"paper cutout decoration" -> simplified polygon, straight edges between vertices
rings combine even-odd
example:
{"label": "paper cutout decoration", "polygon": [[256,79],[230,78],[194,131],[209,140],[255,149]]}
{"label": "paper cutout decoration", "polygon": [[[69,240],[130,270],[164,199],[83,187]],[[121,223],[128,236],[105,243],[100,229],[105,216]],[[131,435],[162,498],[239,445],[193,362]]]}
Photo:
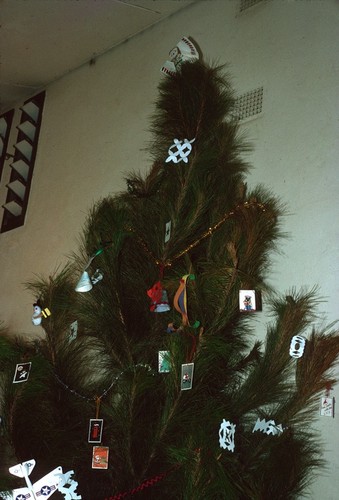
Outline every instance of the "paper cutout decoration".
{"label": "paper cutout decoration", "polygon": [[60,481],[58,485],[58,491],[64,495],[65,500],[80,500],[82,499],[81,495],[78,495],[76,491],[75,491],[78,485],[78,482],[73,479],[71,479],[71,477],[74,473],[73,469],[64,474],[57,474],[57,476],[60,476]]}
{"label": "paper cutout decoration", "polygon": [[168,351],[159,351],[158,354],[158,369],[159,373],[169,373],[170,371],[170,352]]}
{"label": "paper cutout decoration", "polygon": [[167,75],[174,76],[182,63],[185,61],[193,62],[199,59],[199,54],[196,48],[191,40],[190,41],[187,37],[183,37],[177,44],[169,53],[170,59],[165,62],[160,71]]}
{"label": "paper cutout decoration", "polygon": [[88,443],[101,443],[102,438],[103,426],[103,419],[90,419],[89,426],[88,439]]}
{"label": "paper cutout decoration", "polygon": [[321,402],[320,413],[321,416],[326,416],[334,418],[334,402],[335,402],[333,397],[326,397],[326,396],[321,398]]}
{"label": "paper cutout decoration", "polygon": [[37,302],[33,304],[33,309],[32,322],[34,326],[38,326],[42,323],[42,318],[46,318],[50,316],[51,316],[51,312],[47,307],[43,309],[42,308],[39,300],[37,300]]}
{"label": "paper cutout decoration", "polygon": [[182,364],[181,371],[181,390],[187,390],[192,389],[193,379],[194,367],[194,363],[188,363],[186,364]]}
{"label": "paper cutout decoration", "polygon": [[71,323],[70,327],[69,336],[69,341],[71,342],[77,338],[78,330],[78,322],[76,319],[75,321]]}
{"label": "paper cutout decoration", "polygon": [[296,335],[292,337],[290,345],[289,353],[291,357],[295,358],[299,358],[303,355],[306,342],[306,340],[303,336]]}
{"label": "paper cutout decoration", "polygon": [[256,299],[255,290],[240,290],[239,293],[239,308],[241,312],[252,312],[256,311]]}
{"label": "paper cutout decoration", "polygon": [[258,418],[252,431],[253,433],[257,431],[259,431],[268,435],[277,435],[282,433],[283,429],[281,424],[277,425],[276,425],[274,420],[270,420],[266,421],[267,420],[263,419]]}
{"label": "paper cutout decoration", "polygon": [[30,373],[32,363],[30,362],[26,362],[28,363],[20,363],[16,365],[16,368],[13,380],[13,383],[19,383],[27,381]]}
{"label": "paper cutout decoration", "polygon": [[174,163],[179,163],[180,161],[184,161],[184,163],[188,163],[188,157],[192,150],[192,144],[195,140],[195,138],[191,140],[185,139],[181,141],[175,138],[173,143],[168,150],[169,155],[165,161],[167,163],[171,161]]}
{"label": "paper cutout decoration", "polygon": [[160,281],[156,282],[152,288],[147,291],[147,296],[151,299],[152,303],[150,306],[150,312],[166,312],[170,310],[169,302],[168,301],[167,292],[163,289]]}
{"label": "paper cutout decoration", "polygon": [[[12,500],[23,500],[43,498],[47,499],[54,493],[59,490],[61,493],[66,494],[65,499],[68,500],[80,500],[82,497],[75,492],[78,483],[70,478],[74,471],[70,471],[64,474],[61,466],[58,467],[34,483],[32,484],[28,476],[30,475],[36,463],[34,459],[30,460],[16,465],[10,468],[9,471],[12,474],[25,479],[26,483],[26,487],[15,489],[8,493],[1,493],[1,498]],[[69,488],[65,489],[66,484],[70,484]]]}
{"label": "paper cutout decoration", "polygon": [[92,460],[92,468],[95,469],[108,469],[108,463],[109,449],[108,447],[100,446],[95,446],[93,447]]}
{"label": "paper cutout decoration", "polygon": [[234,424],[224,419],[220,426],[219,431],[219,443],[221,448],[226,449],[229,451],[234,452],[235,446],[235,434],[236,424]]}

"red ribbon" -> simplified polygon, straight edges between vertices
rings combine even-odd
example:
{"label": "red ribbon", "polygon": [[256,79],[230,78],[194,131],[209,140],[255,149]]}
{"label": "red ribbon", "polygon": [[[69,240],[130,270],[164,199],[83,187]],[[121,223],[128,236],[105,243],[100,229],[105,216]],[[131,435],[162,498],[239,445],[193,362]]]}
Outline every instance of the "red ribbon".
{"label": "red ribbon", "polygon": [[179,465],[175,465],[170,469],[166,472],[160,474],[150,479],[145,480],[145,481],[135,488],[132,489],[127,492],[121,493],[118,494],[112,497],[113,496],[104,499],[106,500],[120,500],[127,497],[127,496],[132,495],[149,487],[155,485],[155,484],[163,479],[171,472],[175,469],[181,466]]}

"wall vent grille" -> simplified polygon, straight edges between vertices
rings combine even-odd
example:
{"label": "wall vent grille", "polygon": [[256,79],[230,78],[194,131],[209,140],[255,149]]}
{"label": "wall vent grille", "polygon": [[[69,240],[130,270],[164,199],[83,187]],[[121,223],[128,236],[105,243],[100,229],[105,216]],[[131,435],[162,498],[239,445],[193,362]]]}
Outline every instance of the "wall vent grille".
{"label": "wall vent grille", "polygon": [[235,107],[234,116],[237,121],[243,121],[259,116],[263,111],[263,86],[247,92],[238,97],[235,101]]}

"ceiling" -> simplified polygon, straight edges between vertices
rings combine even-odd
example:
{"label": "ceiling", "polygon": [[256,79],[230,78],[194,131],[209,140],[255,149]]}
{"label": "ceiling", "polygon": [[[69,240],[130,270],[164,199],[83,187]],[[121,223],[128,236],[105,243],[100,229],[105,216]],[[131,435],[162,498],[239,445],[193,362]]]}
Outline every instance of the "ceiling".
{"label": "ceiling", "polygon": [[86,63],[190,4],[196,0],[0,0],[0,113],[5,112],[70,71]]}

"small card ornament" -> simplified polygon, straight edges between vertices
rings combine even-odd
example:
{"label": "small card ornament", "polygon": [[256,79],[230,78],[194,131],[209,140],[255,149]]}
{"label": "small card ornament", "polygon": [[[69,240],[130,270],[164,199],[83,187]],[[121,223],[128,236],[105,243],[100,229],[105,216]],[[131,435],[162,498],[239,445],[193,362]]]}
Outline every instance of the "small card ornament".
{"label": "small card ornament", "polygon": [[177,44],[169,53],[170,59],[165,62],[160,71],[167,75],[174,76],[181,65],[185,61],[193,62],[199,59],[199,55],[198,51],[191,40],[187,37],[183,37]]}
{"label": "small card ornament", "polygon": [[16,368],[13,380],[13,383],[17,383],[26,382],[28,379],[30,372],[32,363],[30,362],[26,362],[28,363],[20,363],[16,365]]}
{"label": "small card ornament", "polygon": [[290,345],[289,353],[291,357],[295,358],[299,358],[303,355],[306,342],[306,340],[303,336],[296,335],[292,337]]}
{"label": "small card ornament", "polygon": [[283,429],[281,424],[277,425],[276,425],[274,420],[270,420],[266,421],[267,420],[263,419],[258,418],[252,431],[253,433],[257,431],[259,431],[268,435],[278,435],[282,433]]}
{"label": "small card ornament", "polygon": [[188,364],[183,364],[181,368],[181,390],[187,390],[192,389],[193,379],[194,367],[194,363],[186,363]]}
{"label": "small card ornament", "polygon": [[97,443],[97,444],[101,443],[102,438],[103,426],[103,419],[90,419],[89,425],[88,442],[89,443]]}
{"label": "small card ornament", "polygon": [[169,373],[170,371],[170,352],[168,351],[159,351],[158,354],[158,369],[159,373]]}
{"label": "small card ornament", "polygon": [[239,293],[239,308],[241,312],[252,312],[256,311],[256,294],[255,290],[240,290]]}
{"label": "small card ornament", "polygon": [[322,397],[321,400],[320,415],[322,416],[326,416],[334,418],[334,398],[332,397]]}
{"label": "small card ornament", "polygon": [[166,243],[170,240],[171,232],[171,221],[170,221],[166,223],[165,230],[165,237],[164,242]]}
{"label": "small card ornament", "polygon": [[77,338],[78,330],[78,322],[76,319],[75,321],[71,323],[69,333],[69,342],[71,342]]}
{"label": "small card ornament", "polygon": [[174,143],[168,150],[169,155],[165,161],[167,163],[171,161],[174,163],[179,163],[180,161],[184,161],[184,163],[188,163],[188,157],[192,150],[192,144],[195,140],[195,138],[191,140],[185,139],[182,141],[175,138]]}
{"label": "small card ornament", "polygon": [[92,460],[92,469],[108,469],[108,465],[109,447],[101,446],[95,446],[93,447]]}
{"label": "small card ornament", "polygon": [[236,425],[224,419],[223,420],[220,426],[219,433],[219,443],[221,448],[226,449],[229,451],[234,452],[235,446],[235,440],[234,442]]}

